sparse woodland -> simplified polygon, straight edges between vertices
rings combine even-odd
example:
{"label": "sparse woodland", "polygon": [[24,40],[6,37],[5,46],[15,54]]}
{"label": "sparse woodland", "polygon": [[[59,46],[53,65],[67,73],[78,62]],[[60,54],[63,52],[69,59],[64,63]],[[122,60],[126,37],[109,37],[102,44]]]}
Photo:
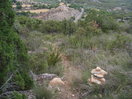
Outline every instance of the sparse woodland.
{"label": "sparse woodland", "polygon": [[[27,99],[27,97],[30,99],[131,99],[132,97],[132,59],[132,27],[131,29],[132,21],[131,12],[124,14],[121,12],[109,12],[105,10],[92,9],[85,9],[85,13],[83,17],[79,21],[75,23],[73,17],[69,20],[58,21],[50,20],[46,21],[33,18],[26,15],[16,15],[15,11],[11,7],[11,3],[7,0],[1,0],[0,3],[0,99]],[[105,76],[106,81],[104,85],[90,84],[88,81],[91,75],[91,70],[97,67],[97,66],[102,68],[109,74]],[[51,79],[44,79],[34,80],[33,78],[41,75],[46,73],[51,74],[55,74],[55,76],[62,78],[62,81],[66,84],[65,87],[59,89],[50,89],[48,85]],[[32,98],[28,97],[32,94]],[[100,0],[105,2],[107,0]],[[129,17],[128,20],[124,18]],[[33,74],[34,76],[31,75],[31,71]],[[120,19],[120,21],[117,20]]]}

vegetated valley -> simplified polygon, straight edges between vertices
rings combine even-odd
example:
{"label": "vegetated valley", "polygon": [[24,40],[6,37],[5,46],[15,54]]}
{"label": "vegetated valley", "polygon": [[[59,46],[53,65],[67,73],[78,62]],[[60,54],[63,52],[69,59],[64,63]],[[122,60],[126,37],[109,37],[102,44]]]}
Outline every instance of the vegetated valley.
{"label": "vegetated valley", "polygon": [[[0,99],[132,99],[132,38],[132,15],[131,0],[1,0],[0,3]],[[102,71],[100,74],[99,70]]]}

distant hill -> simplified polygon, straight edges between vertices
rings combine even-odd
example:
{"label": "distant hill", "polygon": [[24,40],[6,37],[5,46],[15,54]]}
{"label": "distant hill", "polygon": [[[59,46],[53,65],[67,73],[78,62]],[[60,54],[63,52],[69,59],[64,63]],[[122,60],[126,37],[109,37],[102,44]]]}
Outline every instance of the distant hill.
{"label": "distant hill", "polygon": [[131,4],[132,6],[132,0],[16,0],[19,1],[26,1],[30,2],[33,1],[38,2],[42,2],[50,4],[58,4],[59,2],[63,2],[73,4],[71,5],[81,6],[85,8],[85,9],[92,8],[107,9],[105,10],[109,9],[112,9],[116,7],[122,7],[123,9],[132,10]]}
{"label": "distant hill", "polygon": [[35,16],[35,18],[47,20],[59,20],[60,21],[65,19],[69,19],[73,17],[76,18],[80,13],[80,11],[76,10],[65,5],[62,5],[56,8],[53,8],[47,12],[39,14],[40,15]]}
{"label": "distant hill", "polygon": [[124,7],[126,9],[131,9],[132,10],[131,4],[132,6],[132,0],[33,0],[35,1],[42,2],[51,3],[55,3],[59,2],[59,1],[68,3],[72,4],[76,4],[81,5],[85,8],[92,8],[90,7],[95,8],[108,9],[112,9],[114,7]]}

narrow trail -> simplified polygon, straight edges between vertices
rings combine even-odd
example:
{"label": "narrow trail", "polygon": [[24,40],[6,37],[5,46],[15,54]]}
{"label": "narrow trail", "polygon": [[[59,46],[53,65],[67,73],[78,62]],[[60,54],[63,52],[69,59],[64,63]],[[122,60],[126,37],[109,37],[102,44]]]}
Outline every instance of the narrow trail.
{"label": "narrow trail", "polygon": [[49,42],[44,42],[46,43],[50,45],[51,45],[51,47],[57,51],[61,52],[60,53],[61,63],[64,67],[64,71],[63,76],[64,80],[66,83],[65,88],[64,88],[61,90],[59,99],[79,99],[79,97],[78,93],[74,92],[73,91],[72,86],[73,80],[76,78],[74,77],[79,75],[77,75],[80,71],[79,70],[74,67],[76,66],[73,66],[72,62],[71,62],[65,54],[65,53],[59,51],[59,46],[58,48],[57,44]]}
{"label": "narrow trail", "polygon": [[81,8],[81,10],[80,14],[76,17],[74,21],[75,23],[78,22],[79,18],[80,20],[84,13],[84,8]]}
{"label": "narrow trail", "polygon": [[63,99],[79,99],[79,95],[75,92],[73,92],[72,85],[74,78],[74,72],[77,72],[77,70],[67,58],[65,54],[63,53],[61,53],[61,56],[62,64],[64,67],[64,76],[63,76],[66,82],[67,82],[65,88],[62,93]]}

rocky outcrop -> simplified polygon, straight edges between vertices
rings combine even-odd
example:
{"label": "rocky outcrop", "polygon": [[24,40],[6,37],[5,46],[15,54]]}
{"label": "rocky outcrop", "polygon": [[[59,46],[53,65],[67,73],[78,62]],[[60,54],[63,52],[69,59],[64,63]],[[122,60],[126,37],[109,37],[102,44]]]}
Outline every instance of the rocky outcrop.
{"label": "rocky outcrop", "polygon": [[80,15],[81,12],[72,8],[69,8],[69,7],[65,5],[62,5],[56,8],[53,8],[47,12],[39,14],[39,15],[33,17],[35,18],[47,20],[56,20],[60,21],[65,19],[69,19],[73,17],[75,18],[79,15]]}

